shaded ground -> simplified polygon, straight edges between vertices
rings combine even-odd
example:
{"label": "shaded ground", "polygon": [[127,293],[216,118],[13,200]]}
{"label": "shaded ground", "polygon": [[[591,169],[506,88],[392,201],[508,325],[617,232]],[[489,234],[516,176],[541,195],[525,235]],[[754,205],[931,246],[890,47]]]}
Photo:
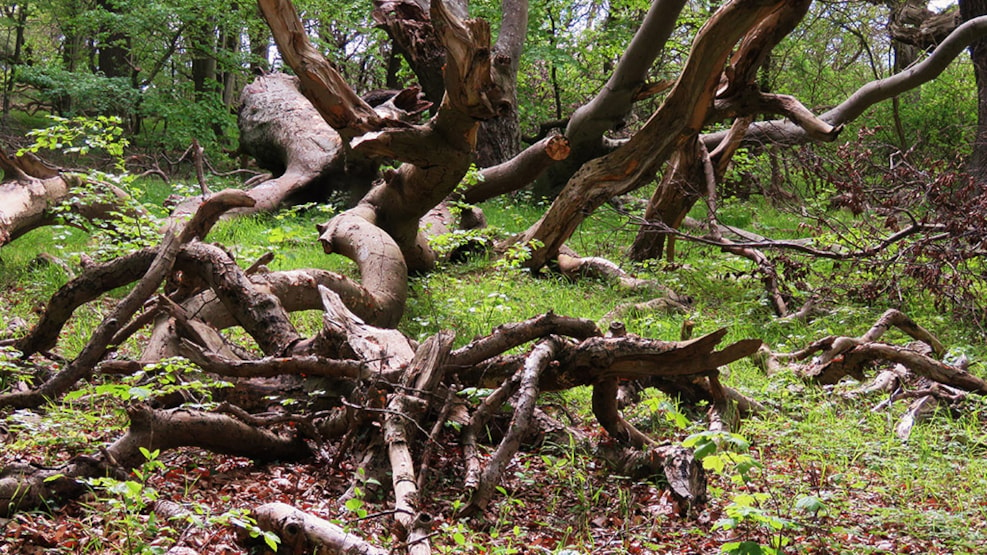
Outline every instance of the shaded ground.
{"label": "shaded ground", "polygon": [[[922,483],[893,483],[891,461],[864,455],[857,460],[846,460],[845,453],[832,453],[832,461],[819,461],[819,452],[799,453],[784,437],[777,442],[767,438],[753,444],[752,454],[766,466],[747,486],[735,484],[729,476],[713,475],[710,486],[715,496],[705,511],[684,519],[666,491],[655,485],[610,475],[594,458],[560,447],[545,455],[521,454],[509,466],[502,491],[482,523],[439,522],[433,542],[437,552],[516,553],[553,553],[567,547],[581,553],[654,553],[699,554],[719,552],[724,542],[751,540],[767,545],[770,539],[764,526],[746,525],[735,531],[719,529],[715,523],[726,515],[726,504],[738,494],[764,492],[772,496],[761,505],[766,513],[795,521],[798,527],[782,531],[792,553],[973,553],[985,544],[982,530],[987,529],[987,499],[982,494],[980,507],[948,507],[951,490],[935,490]],[[261,503],[281,501],[326,519],[348,521],[365,539],[385,546],[390,539],[387,514],[374,516],[386,507],[372,483],[363,485],[362,506],[369,516],[354,523],[355,511],[338,501],[350,487],[355,470],[348,459],[334,467],[330,458],[305,464],[256,466],[247,460],[192,451],[162,454],[165,470],[157,472],[146,482],[160,497],[193,509],[201,519],[235,508],[249,509]],[[121,512],[106,500],[89,499],[70,503],[51,514],[22,514],[5,523],[0,553],[117,553],[126,542]],[[177,521],[152,544],[168,547],[177,544],[205,554],[243,553],[230,526],[197,527]],[[435,459],[427,489],[434,494],[425,510],[438,516],[451,514],[463,472],[460,453],[451,448]],[[792,510],[791,500],[803,495],[819,496],[827,507],[816,516]],[[39,463],[58,454],[5,451],[0,458],[0,465],[28,459]],[[138,517],[149,541],[155,538],[146,514]],[[942,454],[918,455],[931,464],[943,464]],[[110,441],[114,433],[89,439]],[[584,431],[598,434],[595,425],[586,425]],[[983,483],[970,483],[968,487],[983,490]],[[968,530],[966,540],[957,537],[962,529]]]}

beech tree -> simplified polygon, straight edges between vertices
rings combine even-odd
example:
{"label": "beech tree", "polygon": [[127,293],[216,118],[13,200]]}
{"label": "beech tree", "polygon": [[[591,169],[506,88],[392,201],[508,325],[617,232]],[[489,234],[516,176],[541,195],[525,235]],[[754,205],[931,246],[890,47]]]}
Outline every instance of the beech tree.
{"label": "beech tree", "polygon": [[[392,479],[396,523],[408,552],[428,553],[431,516],[421,510],[423,455],[413,448],[422,431],[438,434],[461,387],[484,387],[493,393],[470,408],[461,441],[466,470],[464,515],[481,514],[493,498],[505,466],[533,427],[581,442],[585,438],[536,409],[538,393],[590,384],[594,415],[615,443],[599,445],[599,454],[625,475],[660,475],[685,510],[706,500],[704,471],[689,449],[660,443],[623,419],[618,404],[621,380],[642,380],[691,404],[707,403],[711,428],[728,429],[734,419],[763,409],[758,402],[720,383],[718,368],[759,351],[760,340],[747,338],[719,349],[725,329],[692,340],[662,341],[628,335],[617,322],[605,333],[593,322],[550,313],[499,328],[454,350],[452,332],[439,333],[418,344],[394,329],[404,313],[410,274],[432,271],[438,258],[426,236],[459,225],[478,225],[482,215],[465,210],[458,222],[444,203],[461,198],[472,201],[515,190],[537,181],[559,192],[541,219],[497,248],[526,245],[531,270],[556,269],[573,276],[592,272],[633,284],[633,278],[606,260],[581,256],[565,244],[588,215],[613,198],[658,181],[635,252],[644,257],[660,255],[664,233],[679,226],[698,198],[716,199],[717,184],[737,149],[746,142],[831,141],[866,108],[936,77],[964,48],[987,33],[987,18],[970,18],[951,33],[923,60],[893,76],[866,84],[843,103],[817,116],[790,94],[761,91],[756,76],[772,49],[797,26],[811,5],[808,0],[738,0],[719,5],[697,33],[677,77],[669,83],[648,83],[646,77],[667,44],[685,1],[655,0],[600,93],[572,114],[562,135],[548,135],[517,154],[517,72],[528,3],[505,0],[500,34],[494,42],[489,22],[468,17],[468,5],[450,0],[377,2],[374,13],[422,83],[369,100],[358,96],[342,74],[311,42],[290,0],[259,0],[258,4],[291,75],[263,75],[243,90],[240,119],[243,147],[275,175],[247,191],[208,192],[181,205],[191,220],[172,219],[158,246],[86,268],[51,298],[38,323],[13,344],[26,358],[53,348],[73,310],[114,288],[137,282],[96,328],[78,356],[33,389],[0,394],[0,407],[25,408],[56,400],[97,371],[108,374],[131,373],[179,354],[207,372],[238,378],[238,390],[218,412],[132,405],[130,431],[102,453],[72,461],[57,469],[15,468],[0,477],[0,510],[7,514],[80,493],[82,477],[125,471],[141,462],[141,451],[192,445],[262,460],[312,457],[309,441],[339,440],[350,430],[378,418]],[[226,251],[204,241],[213,223],[229,211],[269,210],[301,198],[315,198],[329,189],[348,191],[355,203],[318,228],[323,250],[354,260],[360,280],[317,269],[267,273],[241,269]],[[987,385],[963,369],[875,343],[889,326],[898,326],[936,350],[937,341],[904,315],[889,312],[864,338],[830,338],[813,348],[825,354],[807,366],[806,379],[825,384],[878,358],[906,364],[916,373],[963,391],[987,393]],[[27,156],[0,158],[9,181],[0,192],[0,236],[6,242],[44,221],[43,213],[79,183]],[[310,377],[329,377],[352,384],[346,403],[327,415],[285,414],[278,420],[299,424],[289,432],[273,433],[251,412],[268,392],[255,379],[282,376],[284,389],[299,390]],[[257,521],[299,546],[375,553],[383,550],[282,504],[257,507]],[[490,459],[479,455],[480,430],[508,400],[513,416]],[[665,95],[644,124],[620,141],[607,136],[641,98]],[[117,345],[147,324],[153,331],[138,360],[107,359]],[[483,136],[491,147],[482,185],[459,190]],[[288,312],[321,308],[325,326],[309,338],[294,328]],[[218,330],[240,325],[263,355],[257,358],[225,340]],[[709,222],[717,243],[761,263],[757,249],[729,244]],[[789,312],[764,266],[765,281],[779,316]],[[524,354],[504,354],[533,342]],[[765,114],[786,119],[755,121]],[[727,131],[708,132],[717,123]]]}

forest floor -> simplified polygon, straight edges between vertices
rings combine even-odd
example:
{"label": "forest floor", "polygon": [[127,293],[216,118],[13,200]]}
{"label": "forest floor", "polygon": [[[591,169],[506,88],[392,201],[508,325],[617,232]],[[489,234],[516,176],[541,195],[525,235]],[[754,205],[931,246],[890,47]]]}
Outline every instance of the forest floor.
{"label": "forest floor", "polygon": [[[522,451],[512,460],[492,507],[481,521],[459,521],[450,516],[461,501],[463,467],[457,432],[446,429],[426,484],[426,511],[438,517],[432,548],[439,553],[720,553],[727,549],[747,553],[980,553],[987,549],[987,402],[970,396],[959,411],[939,410],[904,443],[893,434],[905,403],[878,407],[887,395],[857,396],[854,381],[824,388],[806,384],[789,368],[769,376],[746,360],[730,365],[724,383],[769,405],[769,412],[743,421],[720,458],[707,462],[711,501],[685,514],[660,484],[614,476],[594,455],[563,444]],[[396,541],[388,525],[389,497],[374,480],[355,473],[355,463],[331,444],[319,458],[301,463],[256,465],[248,460],[187,449],[162,453],[128,481],[96,489],[91,495],[45,512],[26,513],[1,521],[0,553],[161,553],[176,545],[203,554],[244,553],[234,535],[245,510],[276,500],[345,525],[376,545],[389,547]],[[860,335],[888,308],[900,308],[947,343],[950,356],[968,356],[972,372],[983,377],[985,349],[978,330],[962,325],[923,296],[864,303],[845,293],[823,303],[826,312],[810,322],[775,319],[748,261],[706,247],[679,243],[677,262],[633,265],[619,257],[635,230],[617,213],[605,209],[585,223],[571,244],[583,254],[608,256],[640,277],[652,279],[696,300],[687,313],[629,313],[623,320],[631,333],[675,341],[685,319],[695,322],[696,335],[727,326],[730,340],[757,337],[775,351],[793,351],[824,335]],[[456,330],[459,345],[497,325],[548,312],[600,320],[615,306],[647,300],[655,291],[628,290],[593,280],[574,283],[510,269],[481,257],[414,280],[408,310],[400,329],[419,339],[443,329]],[[86,385],[89,396],[37,410],[2,414],[0,467],[15,463],[50,465],[93,451],[118,437],[127,422],[122,410],[127,400],[97,390],[107,377]],[[91,246],[89,236],[66,227],[38,230],[0,251],[0,330],[37,319],[37,310],[67,277],[62,268],[36,261],[43,251],[71,263]],[[314,225],[327,215],[311,208],[221,224],[209,239],[228,245],[244,266],[269,249],[279,254],[271,268],[322,267],[351,273],[350,263],[324,255],[315,240]],[[650,388],[624,416],[662,442],[682,442],[706,429],[704,409],[684,406]],[[795,221],[759,199],[723,201],[720,216],[727,223],[779,234],[795,234]],[[593,437],[605,435],[592,416],[587,388],[543,396],[542,408]],[[492,225],[503,234],[525,228],[543,209],[532,203],[496,201],[483,206]],[[70,358],[83,344],[108,301],[82,308],[54,354]],[[155,518],[147,508],[161,498],[182,504],[194,517],[169,522]],[[3,388],[20,387],[10,352],[0,354]],[[821,270],[809,278],[811,286],[833,290],[832,275]],[[319,325],[317,315],[297,315],[299,327]],[[154,190],[147,197],[153,202],[165,194]],[[59,359],[36,361],[56,368]],[[892,333],[889,341],[905,342],[904,336]]]}

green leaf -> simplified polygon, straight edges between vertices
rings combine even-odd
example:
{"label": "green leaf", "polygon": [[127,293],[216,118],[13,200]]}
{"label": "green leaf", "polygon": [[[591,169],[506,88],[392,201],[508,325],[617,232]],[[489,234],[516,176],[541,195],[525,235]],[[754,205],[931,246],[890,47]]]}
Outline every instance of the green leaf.
{"label": "green leaf", "polygon": [[732,555],[764,555],[768,553],[763,546],[756,542],[750,541],[745,541],[743,542],[731,542],[725,543],[722,547],[723,551]]}
{"label": "green leaf", "polygon": [[725,465],[723,458],[718,455],[708,455],[701,459],[702,463],[704,469],[712,471],[719,474],[723,472]]}
{"label": "green leaf", "polygon": [[694,450],[694,455],[697,460],[704,460],[715,453],[717,447],[715,443],[711,441],[707,441],[707,442],[699,444]]}
{"label": "green leaf", "polygon": [[826,509],[826,505],[817,496],[800,496],[795,503],[795,508],[810,514],[815,515]]}
{"label": "green leaf", "polygon": [[263,534],[265,544],[273,551],[277,552],[280,541],[280,537],[273,532],[265,531]]}

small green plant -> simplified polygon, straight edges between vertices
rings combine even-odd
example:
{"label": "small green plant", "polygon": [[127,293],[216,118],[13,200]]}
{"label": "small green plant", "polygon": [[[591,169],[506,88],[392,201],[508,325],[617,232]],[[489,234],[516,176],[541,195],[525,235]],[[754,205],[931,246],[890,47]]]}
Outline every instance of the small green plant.
{"label": "small green plant", "polygon": [[750,540],[728,542],[722,545],[722,552],[734,555],[776,555],[791,541],[784,534],[785,530],[795,527],[794,523],[777,515],[777,511],[765,507],[772,498],[770,493],[753,491],[753,476],[764,466],[749,454],[750,443],[739,434],[717,431],[705,431],[688,436],[683,442],[683,446],[694,449],[694,456],[702,462],[704,469],[729,477],[735,484],[745,486],[750,492],[737,493],[724,509],[726,516],[715,523],[713,529],[738,530],[752,536],[759,530],[765,531],[770,538],[768,545]]}
{"label": "small green plant", "polygon": [[519,271],[523,268],[525,262],[531,259],[534,251],[544,246],[544,243],[537,239],[533,239],[523,243],[514,243],[507,248],[503,256],[494,263],[495,268],[503,272],[507,273]]}
{"label": "small green plant", "polygon": [[90,388],[79,389],[71,392],[64,397],[65,402],[69,402],[88,397],[108,396],[126,402],[147,400],[152,397],[180,393],[192,400],[185,405],[204,409],[212,401],[212,391],[217,388],[233,387],[232,383],[218,379],[201,371],[198,367],[183,357],[171,357],[147,366],[141,370],[123,378],[120,382],[100,384]]}
{"label": "small green plant", "polygon": [[683,442],[683,446],[694,450],[694,457],[701,461],[705,469],[724,475],[730,476],[732,481],[740,486],[751,482],[753,472],[764,467],[749,454],[750,444],[744,437],[734,433],[714,431],[704,431],[688,436]]}
{"label": "small green plant", "polygon": [[[164,468],[164,464],[158,460],[159,450],[151,451],[143,447],[139,447],[146,460],[141,467],[133,470],[133,480],[119,480],[109,477],[101,477],[92,479],[88,482],[96,494],[97,502],[93,504],[93,510],[101,512],[104,516],[105,526],[109,536],[117,535],[123,537],[122,545],[117,544],[116,549],[119,553],[149,555],[158,555],[166,552],[166,548],[153,540],[167,534],[174,534],[175,530],[166,523],[159,522],[153,511],[147,511],[159,496],[158,492],[146,484],[152,473]],[[106,509],[96,507],[102,504]]]}
{"label": "small green plant", "polygon": [[731,502],[724,509],[727,516],[714,523],[713,529],[734,530],[746,530],[750,534],[754,528],[762,528],[770,534],[770,545],[764,545],[758,542],[749,540],[728,542],[722,545],[722,552],[734,555],[754,555],[758,554],[773,555],[779,553],[790,541],[783,533],[786,529],[794,527],[793,523],[774,514],[764,506],[772,496],[767,493],[760,492],[756,493],[741,493],[734,496]]}

